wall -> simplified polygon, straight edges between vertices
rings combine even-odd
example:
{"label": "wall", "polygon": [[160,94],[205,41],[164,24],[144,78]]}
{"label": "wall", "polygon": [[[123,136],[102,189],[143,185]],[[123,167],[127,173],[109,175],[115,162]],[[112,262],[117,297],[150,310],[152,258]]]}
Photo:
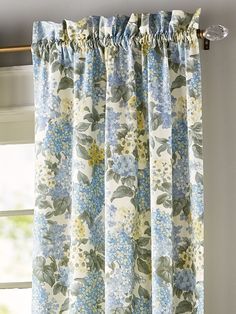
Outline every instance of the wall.
{"label": "wall", "polygon": [[[201,28],[213,24],[222,24],[230,28],[230,36],[222,42],[212,43],[210,51],[201,51],[202,69],[203,93],[204,134],[205,209],[205,314],[236,314],[236,273],[235,269],[236,251],[236,183],[236,125],[235,121],[236,113],[236,103],[235,99],[236,81],[236,2],[232,0],[179,1],[149,0],[144,1],[138,0],[120,0],[115,2],[106,0],[95,1],[91,0],[71,0],[67,2],[53,0],[47,1],[9,0],[5,3],[0,0],[1,7],[0,16],[0,46],[31,43],[31,30],[33,20],[51,20],[59,23],[63,18],[75,20],[88,15],[100,15],[129,14],[133,12],[154,12],[160,10],[182,9],[186,11],[194,11],[197,7],[202,7]],[[22,54],[0,55],[0,66],[7,65],[26,64],[31,62],[30,53]]]}

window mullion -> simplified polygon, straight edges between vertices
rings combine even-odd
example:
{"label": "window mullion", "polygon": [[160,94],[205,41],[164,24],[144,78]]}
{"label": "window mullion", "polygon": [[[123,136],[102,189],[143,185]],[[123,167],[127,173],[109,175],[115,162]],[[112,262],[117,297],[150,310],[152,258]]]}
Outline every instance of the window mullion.
{"label": "window mullion", "polygon": [[32,209],[25,209],[23,210],[0,210],[0,217],[6,217],[15,216],[32,215],[34,214],[34,210]]}
{"label": "window mullion", "polygon": [[0,282],[0,289],[14,289],[18,288],[20,289],[31,288],[32,286],[32,282]]}

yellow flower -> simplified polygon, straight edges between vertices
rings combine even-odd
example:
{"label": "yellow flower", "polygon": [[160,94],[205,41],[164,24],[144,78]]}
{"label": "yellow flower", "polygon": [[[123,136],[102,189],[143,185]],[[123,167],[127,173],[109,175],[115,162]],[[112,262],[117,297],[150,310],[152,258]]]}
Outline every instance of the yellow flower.
{"label": "yellow flower", "polygon": [[138,149],[138,165],[139,169],[144,169],[147,163],[148,157],[147,142],[147,138],[146,134],[144,135],[140,135],[138,138],[137,151]]}
{"label": "yellow flower", "polygon": [[192,125],[196,123],[197,122],[201,122],[202,113],[201,100],[202,99],[191,97],[190,96],[188,110],[188,114],[190,125]]}
{"label": "yellow flower", "polygon": [[85,18],[82,19],[78,21],[77,20],[77,24],[76,22],[78,28],[83,28],[86,24],[87,23],[87,19]]}
{"label": "yellow flower", "polygon": [[203,265],[204,263],[204,249],[202,245],[199,245],[195,250],[195,260],[196,276],[196,280],[198,281],[202,281],[203,279],[204,273],[204,269]]}
{"label": "yellow flower", "polygon": [[194,249],[190,246],[189,246],[186,251],[182,252],[179,256],[184,262],[184,265],[182,265],[186,268],[191,268],[192,266],[192,264],[195,258],[194,251]]}
{"label": "yellow flower", "polygon": [[137,111],[137,121],[138,129],[144,129],[144,115],[142,111]]}
{"label": "yellow flower", "polygon": [[50,189],[51,188],[55,187],[56,183],[55,180],[51,178],[52,179],[48,179],[47,181],[47,185]]}
{"label": "yellow flower", "polygon": [[90,160],[88,162],[90,166],[94,166],[95,164],[99,164],[104,158],[104,149],[102,148],[100,149],[94,140],[90,147],[88,151],[88,156],[89,154]]}
{"label": "yellow flower", "polygon": [[72,100],[68,98],[63,98],[61,101],[61,111],[62,115],[66,115],[70,114],[72,107]]}
{"label": "yellow flower", "polygon": [[186,119],[186,97],[181,96],[179,97],[178,98],[175,106],[176,118],[177,119]]}
{"label": "yellow flower", "polygon": [[148,53],[150,46],[149,41],[150,43],[148,34],[144,34],[140,41],[141,45],[141,49],[142,53],[146,56]]}
{"label": "yellow flower", "polygon": [[128,101],[128,105],[132,107],[134,107],[134,106],[136,102],[136,96],[134,95],[130,97]]}
{"label": "yellow flower", "polygon": [[146,236],[144,233],[147,228],[147,223],[150,219],[150,211],[146,211],[148,212],[141,212],[137,215],[135,220],[133,232],[132,237],[136,240],[142,237]]}
{"label": "yellow flower", "polygon": [[74,274],[79,277],[81,278],[85,277],[88,271],[89,271],[89,267],[86,258],[87,260],[86,255],[83,250],[82,250],[78,244],[71,246],[70,255],[70,259],[69,266],[73,268],[74,270]]}
{"label": "yellow flower", "polygon": [[126,134],[125,138],[120,139],[119,142],[119,143],[122,148],[122,153],[125,154],[132,154],[136,146],[136,143],[137,141],[135,132],[131,131],[130,131]]}
{"label": "yellow flower", "polygon": [[38,172],[39,180],[41,183],[46,185],[50,188],[56,187],[55,186],[56,184],[55,179],[55,175],[54,173],[47,165],[43,164],[39,164],[38,168]]}
{"label": "yellow flower", "polygon": [[153,165],[153,170],[155,174],[159,174],[161,177],[165,177],[166,179],[170,179],[171,171],[171,165],[168,163],[163,159],[157,158],[159,159],[155,159]]}
{"label": "yellow flower", "polygon": [[202,222],[198,220],[194,220],[193,224],[193,228],[196,241],[200,242],[203,241],[204,231],[203,227],[203,223]]}
{"label": "yellow flower", "polygon": [[73,229],[75,233],[76,237],[80,238],[84,238],[85,236],[85,227],[83,222],[80,218],[76,218],[73,223]]}

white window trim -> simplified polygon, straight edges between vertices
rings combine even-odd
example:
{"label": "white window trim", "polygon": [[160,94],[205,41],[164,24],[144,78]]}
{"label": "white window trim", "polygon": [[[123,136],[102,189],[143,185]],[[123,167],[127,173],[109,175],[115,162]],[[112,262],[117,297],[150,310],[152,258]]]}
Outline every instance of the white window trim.
{"label": "white window trim", "polygon": [[0,68],[0,144],[7,144],[34,143],[34,111],[33,88],[33,69],[31,65],[25,65],[27,66],[5,67]]}

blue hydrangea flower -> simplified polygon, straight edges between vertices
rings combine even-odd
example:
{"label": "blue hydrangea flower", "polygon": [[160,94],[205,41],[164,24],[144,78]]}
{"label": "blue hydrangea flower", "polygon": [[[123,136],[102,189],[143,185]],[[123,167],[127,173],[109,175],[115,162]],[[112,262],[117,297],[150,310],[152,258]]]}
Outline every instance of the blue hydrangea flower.
{"label": "blue hydrangea flower", "polygon": [[184,291],[194,291],[196,284],[196,279],[194,273],[189,269],[185,269],[183,270],[177,271],[174,275],[174,282],[177,288]]}
{"label": "blue hydrangea flower", "polygon": [[115,154],[114,156],[112,168],[114,172],[115,172],[121,176],[127,177],[130,176],[135,176],[137,173],[137,162],[134,157],[133,155],[121,155]]}

